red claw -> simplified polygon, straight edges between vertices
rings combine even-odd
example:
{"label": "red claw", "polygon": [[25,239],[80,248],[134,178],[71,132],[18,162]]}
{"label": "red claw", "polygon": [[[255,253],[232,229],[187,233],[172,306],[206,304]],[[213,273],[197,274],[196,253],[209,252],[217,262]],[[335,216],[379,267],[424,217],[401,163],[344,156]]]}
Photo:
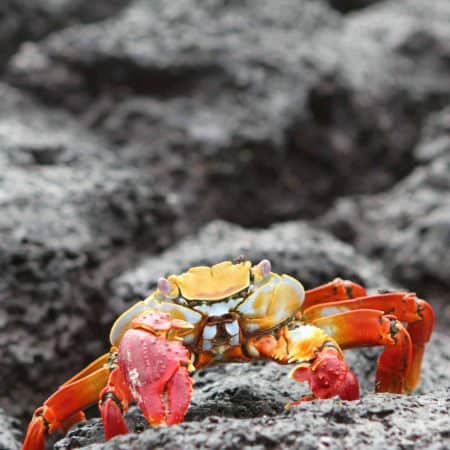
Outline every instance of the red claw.
{"label": "red claw", "polygon": [[189,373],[186,367],[180,367],[170,380],[167,387],[168,387],[167,395],[168,399],[168,409],[167,424],[170,425],[178,423],[182,421],[190,403],[192,388],[192,381],[189,375]]}
{"label": "red claw", "polygon": [[108,440],[117,435],[124,434],[128,434],[128,428],[123,418],[121,410],[115,401],[111,398],[107,398],[103,403],[101,409],[101,415],[104,425],[104,429],[105,439]]}
{"label": "red claw", "polygon": [[308,381],[315,398],[321,399],[325,399],[337,396],[343,400],[354,400],[359,399],[359,384],[356,377],[349,369],[347,365],[340,355],[335,349],[330,347],[319,354],[311,365],[300,365],[293,369],[290,376],[297,381]]}
{"label": "red claw", "polygon": [[119,366],[126,380],[132,395],[147,419],[152,425],[171,424],[179,422],[183,419],[190,402],[192,387],[192,383],[186,366],[190,364],[189,352],[180,341],[172,341],[143,329],[137,328],[128,330],[123,337],[119,349]]}

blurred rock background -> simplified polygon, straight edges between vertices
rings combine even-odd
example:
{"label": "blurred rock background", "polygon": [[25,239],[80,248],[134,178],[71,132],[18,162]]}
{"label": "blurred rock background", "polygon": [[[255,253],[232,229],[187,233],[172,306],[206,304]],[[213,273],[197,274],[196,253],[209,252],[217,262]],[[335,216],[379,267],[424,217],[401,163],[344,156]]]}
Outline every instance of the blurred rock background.
{"label": "blurred rock background", "polygon": [[[69,376],[107,348],[107,334],[113,319],[129,304],[148,293],[160,275],[182,271],[194,264],[212,263],[244,253],[248,258],[270,258],[276,271],[292,273],[310,287],[339,276],[365,283],[369,288],[406,287],[431,302],[438,312],[437,339],[425,367],[424,386],[433,392],[409,408],[442,427],[431,441],[404,438],[401,430],[385,438],[402,448],[417,440],[426,449],[449,445],[449,423],[426,414],[428,402],[445,397],[448,410],[449,363],[450,285],[450,3],[446,0],[421,1],[331,0],[151,0],[41,0],[3,0],[0,5],[0,353],[0,406],[24,425],[34,408]],[[282,395],[265,404],[273,368],[267,367],[267,385],[251,397],[238,397],[234,405],[270,404],[276,420],[286,421],[281,404],[297,390],[282,377]],[[0,414],[0,448],[12,450],[23,426]],[[224,410],[217,404],[190,418],[194,438],[204,422]],[[269,448],[296,444],[279,436],[276,441],[232,442],[230,447]],[[212,369],[212,381],[223,376],[233,385],[233,373],[259,371],[260,367],[238,368]],[[269,412],[256,407],[252,414],[229,409],[227,426],[240,428],[236,417],[258,417]],[[313,421],[308,441],[314,449],[324,445]],[[357,446],[332,431],[332,446]],[[116,448],[151,448],[151,441]],[[76,439],[60,448],[77,448]],[[242,426],[268,428],[266,422]],[[210,442],[191,444],[215,449]],[[169,439],[167,449],[179,445]]]}

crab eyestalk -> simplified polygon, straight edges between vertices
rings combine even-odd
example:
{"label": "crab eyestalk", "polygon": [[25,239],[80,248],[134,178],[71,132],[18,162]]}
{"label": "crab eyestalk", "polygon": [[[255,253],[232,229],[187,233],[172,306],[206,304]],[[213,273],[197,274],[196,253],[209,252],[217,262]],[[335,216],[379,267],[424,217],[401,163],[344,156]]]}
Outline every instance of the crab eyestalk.
{"label": "crab eyestalk", "polygon": [[168,279],[162,277],[158,279],[157,286],[156,296],[162,300],[166,300],[175,299],[179,294],[179,290],[175,283],[172,282]]}
{"label": "crab eyestalk", "polygon": [[269,260],[265,259],[262,259],[257,265],[253,266],[251,270],[253,275],[254,282],[257,283],[262,281],[267,278],[270,274],[271,270],[271,264]]}

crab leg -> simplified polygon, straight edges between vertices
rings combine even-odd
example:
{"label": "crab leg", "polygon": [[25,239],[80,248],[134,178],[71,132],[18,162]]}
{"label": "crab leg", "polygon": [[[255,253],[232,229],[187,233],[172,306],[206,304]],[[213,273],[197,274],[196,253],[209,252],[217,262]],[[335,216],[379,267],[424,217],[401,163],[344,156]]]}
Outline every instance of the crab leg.
{"label": "crab leg", "polygon": [[364,288],[358,284],[351,281],[338,278],[333,280],[333,281],[306,291],[304,302],[302,306],[302,311],[312,306],[332,301],[336,301],[365,296],[366,292]]}
{"label": "crab leg", "polygon": [[189,405],[192,391],[192,382],[187,368],[191,368],[190,354],[180,340],[168,339],[169,333],[179,329],[189,329],[193,326],[183,320],[171,319],[167,313],[152,311],[140,316],[131,323],[131,328],[126,331],[119,346],[119,355],[118,360],[119,366],[133,398],[138,404],[150,424],[155,425],[179,423],[183,418]]}
{"label": "crab leg", "polygon": [[312,322],[317,319],[342,312],[366,308],[371,309],[376,309],[393,315],[399,320],[407,323],[407,330],[410,335],[413,346],[411,368],[407,376],[405,387],[405,391],[411,391],[417,386],[419,379],[422,358],[424,351],[424,346],[430,339],[434,324],[434,314],[430,305],[425,301],[417,298],[414,293],[396,292],[367,296],[349,300],[337,301],[327,303],[313,306],[305,310],[302,317],[308,322]]}
{"label": "crab leg", "polygon": [[413,350],[411,368],[407,377],[405,388],[406,391],[411,392],[419,383],[421,366],[425,345],[431,338],[431,336],[434,326],[435,317],[432,307],[426,302],[422,300],[418,300],[420,309],[419,314],[423,319],[420,321],[408,324],[407,329],[413,344]]}
{"label": "crab leg", "polygon": [[107,385],[100,394],[99,407],[104,427],[105,440],[108,440],[116,435],[128,433],[128,428],[123,418],[123,414],[127,411],[129,402],[132,400],[132,397],[122,373],[119,368],[116,368],[110,373]]}
{"label": "crab leg", "polygon": [[395,316],[385,315],[382,311],[369,309],[359,309],[316,319],[311,324],[322,329],[344,349],[360,346],[374,346],[381,345],[386,347],[378,361],[376,376],[376,392],[382,392],[403,393],[406,389],[406,382],[412,363],[412,345],[410,336],[407,330]]}
{"label": "crab leg", "polygon": [[104,354],[76,375],[66,382],[53,394],[34,412],[33,417],[29,425],[22,450],[44,450],[45,443],[44,441],[46,432],[50,434],[59,429],[64,432],[72,425],[84,419],[84,415],[82,410],[96,403],[100,392],[105,385],[109,375],[109,370],[105,365],[109,358],[109,354]]}

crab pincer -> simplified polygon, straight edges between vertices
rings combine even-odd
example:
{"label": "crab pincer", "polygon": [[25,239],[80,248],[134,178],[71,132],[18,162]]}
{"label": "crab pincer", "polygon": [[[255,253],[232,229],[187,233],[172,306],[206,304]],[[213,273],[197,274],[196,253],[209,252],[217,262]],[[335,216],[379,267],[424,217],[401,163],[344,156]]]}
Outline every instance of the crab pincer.
{"label": "crab pincer", "polygon": [[286,406],[291,407],[306,400],[310,400],[314,398],[321,399],[325,399],[337,396],[343,400],[354,400],[359,399],[359,384],[355,375],[349,370],[348,366],[338,351],[332,347],[325,347],[318,355],[311,364],[300,364],[291,371],[290,377],[297,381],[306,381],[309,383],[313,396],[307,396],[295,402],[291,402]]}
{"label": "crab pincer", "polygon": [[193,326],[184,321],[170,318],[168,314],[157,312],[142,315],[132,322],[130,329],[125,332],[119,348],[118,363],[133,398],[137,403],[151,425],[168,425],[180,422],[183,418],[189,405],[192,391],[192,381],[189,375],[189,368],[191,364],[190,353],[180,340],[172,340],[167,337],[171,330],[189,329]]}

